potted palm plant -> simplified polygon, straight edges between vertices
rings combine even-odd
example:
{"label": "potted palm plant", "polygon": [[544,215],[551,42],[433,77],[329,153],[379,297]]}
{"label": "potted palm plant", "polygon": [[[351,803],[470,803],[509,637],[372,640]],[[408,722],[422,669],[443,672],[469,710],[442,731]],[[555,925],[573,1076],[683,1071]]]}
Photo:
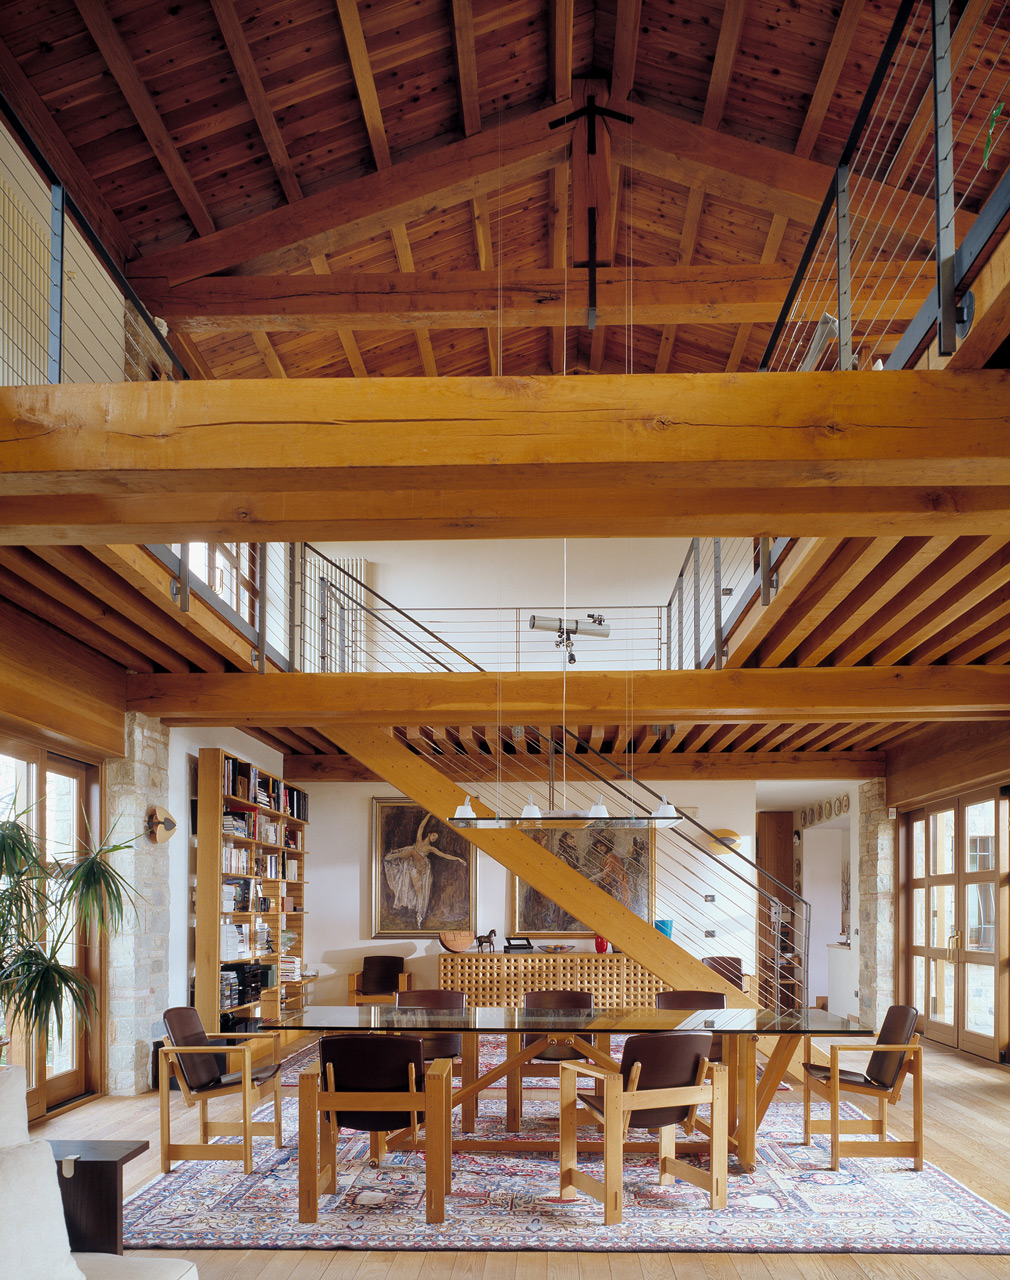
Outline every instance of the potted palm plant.
{"label": "potted palm plant", "polygon": [[95,990],[87,976],[65,958],[66,949],[80,926],[86,943],[122,925],[125,907],[133,902],[131,886],[108,861],[109,855],[132,846],[133,841],[92,843],[61,858],[47,858],[40,848],[24,813],[12,813],[0,823],[0,1010],[9,1029],[14,1023],[27,1032],[47,1038],[51,1027],[62,1038],[65,1012],[69,1006],[87,1022],[95,1005]]}

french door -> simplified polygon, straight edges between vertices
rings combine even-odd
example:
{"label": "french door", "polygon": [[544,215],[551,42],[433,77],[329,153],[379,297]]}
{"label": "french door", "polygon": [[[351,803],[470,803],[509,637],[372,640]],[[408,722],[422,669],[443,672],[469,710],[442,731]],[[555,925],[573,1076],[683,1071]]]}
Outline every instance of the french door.
{"label": "french door", "polygon": [[995,1061],[1006,1047],[1007,1013],[1007,918],[1008,804],[996,790],[967,795],[908,815],[911,900],[910,986],[912,1001],[921,1012],[925,1037]]}
{"label": "french door", "polygon": [[[0,740],[0,817],[14,816],[32,831],[46,858],[68,859],[86,844],[88,815],[95,801],[94,771],[83,764],[53,756],[43,750],[8,740]],[[93,1038],[68,1001],[63,1011],[63,1034],[58,1036],[54,1019],[47,1037],[26,1035],[17,1025],[7,1026],[0,1009],[0,1037],[11,1040],[4,1050],[6,1060],[24,1065],[28,1079],[28,1107],[31,1120],[87,1091],[98,1066],[88,1058],[93,1044],[100,1044],[100,1038]],[[72,921],[60,944],[58,953],[61,961],[84,972],[97,987],[100,967],[97,947],[85,947],[79,922]]]}

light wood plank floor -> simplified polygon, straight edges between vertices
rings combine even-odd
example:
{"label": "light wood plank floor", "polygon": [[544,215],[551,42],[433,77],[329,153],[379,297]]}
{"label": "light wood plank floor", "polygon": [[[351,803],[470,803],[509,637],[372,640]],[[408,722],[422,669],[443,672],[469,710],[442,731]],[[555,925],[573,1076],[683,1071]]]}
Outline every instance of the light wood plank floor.
{"label": "light wood plank floor", "polygon": [[[652,1254],[548,1253],[249,1251],[191,1251],[202,1280],[387,1280],[1010,1280],[1010,1257],[840,1254]],[[1010,1136],[1010,1071],[949,1050],[929,1046],[925,1055],[926,1158],[999,1207],[1010,1213],[1010,1161],[1006,1158]],[[33,1136],[95,1138],[148,1138],[152,1150],[125,1167],[126,1195],[159,1174],[157,1095],[152,1093],[136,1099],[99,1098],[73,1111],[32,1126]],[[173,1094],[180,1139],[186,1140],[191,1125],[195,1139],[194,1117]],[[892,1111],[892,1130],[900,1134],[909,1131],[909,1098]],[[801,1106],[798,1089],[790,1098]]]}

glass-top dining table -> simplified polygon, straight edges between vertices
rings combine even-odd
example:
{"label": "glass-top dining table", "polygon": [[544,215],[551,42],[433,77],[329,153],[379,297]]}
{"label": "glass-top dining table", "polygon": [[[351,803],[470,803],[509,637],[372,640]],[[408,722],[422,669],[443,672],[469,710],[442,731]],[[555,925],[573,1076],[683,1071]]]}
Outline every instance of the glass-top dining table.
{"label": "glass-top dining table", "polygon": [[[704,1031],[722,1037],[722,1055],[729,1074],[729,1123],[731,1147],[744,1171],[751,1172],[756,1165],[757,1131],[804,1037],[846,1038],[873,1037],[873,1030],[816,1008],[783,1013],[765,1009],[742,1009],[679,1011],[640,1007],[552,1010],[474,1006],[461,1009],[421,1009],[382,1004],[355,1006],[310,1005],[276,1020],[264,1020],[263,1026],[323,1033],[374,1031],[414,1034],[457,1033],[462,1035],[460,1087],[452,1092],[452,1107],[460,1106],[463,1135],[475,1132],[478,1094],[506,1076],[509,1092],[506,1129],[518,1130],[517,1090],[521,1090],[521,1069],[548,1046],[563,1045],[575,1049],[604,1068],[619,1065],[609,1055],[610,1036],[662,1031]],[[506,1059],[485,1072],[479,1072],[478,1043],[481,1036],[506,1035]],[[454,1150],[497,1150],[501,1144],[497,1141],[464,1137],[453,1141]],[[508,1149],[543,1149],[557,1144],[540,1140],[509,1139]],[[628,1144],[626,1149],[649,1148],[650,1144]],[[764,1059],[759,1078],[758,1054]]]}

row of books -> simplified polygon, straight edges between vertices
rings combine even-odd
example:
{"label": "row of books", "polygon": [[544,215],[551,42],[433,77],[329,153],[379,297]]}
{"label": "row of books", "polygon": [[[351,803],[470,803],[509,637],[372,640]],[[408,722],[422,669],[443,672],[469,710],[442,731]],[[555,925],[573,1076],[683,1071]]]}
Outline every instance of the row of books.
{"label": "row of books", "polygon": [[248,800],[263,807],[287,814],[302,821],[308,821],[308,797],[304,791],[287,785],[281,780],[261,771],[255,766],[231,756],[225,755],[223,763],[223,788],[226,795]]}
{"label": "row of books", "polygon": [[253,838],[254,823],[250,820],[256,816],[246,812],[240,812],[224,811],[222,819],[222,830],[225,835],[237,836],[243,838]]}
{"label": "row of books", "polygon": [[222,842],[221,856],[222,870],[225,874],[238,875],[249,875],[254,874],[253,870],[254,860],[253,851],[247,848],[236,846],[227,841]]}
{"label": "row of books", "polygon": [[265,879],[274,880],[286,880],[297,881],[299,877],[299,860],[285,853],[265,853],[257,855],[257,865],[262,858],[262,872],[258,868],[256,874],[262,874]]}

